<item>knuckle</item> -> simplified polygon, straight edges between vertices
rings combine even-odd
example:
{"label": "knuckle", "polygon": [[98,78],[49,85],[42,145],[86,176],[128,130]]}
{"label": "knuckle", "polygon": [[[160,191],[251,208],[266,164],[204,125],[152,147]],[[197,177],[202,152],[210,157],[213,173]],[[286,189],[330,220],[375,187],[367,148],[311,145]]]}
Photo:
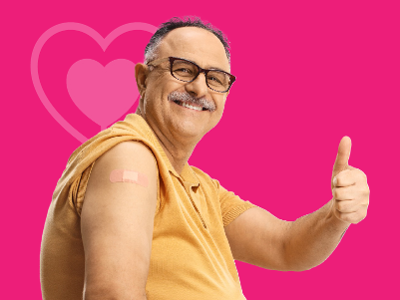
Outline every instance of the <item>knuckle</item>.
{"label": "knuckle", "polygon": [[338,199],[342,200],[344,196],[345,192],[343,189],[338,189],[336,193],[336,199]]}
{"label": "knuckle", "polygon": [[366,185],[366,193],[369,197],[370,193],[370,190],[368,185]]}
{"label": "knuckle", "polygon": [[365,198],[369,198],[370,192],[369,188],[366,184],[365,186],[357,187],[357,195],[363,199]]}
{"label": "knuckle", "polygon": [[359,178],[361,178],[362,181],[365,182],[367,181],[367,177],[366,175],[362,170],[358,169],[356,170],[358,171],[357,174]]}
{"label": "knuckle", "polygon": [[351,218],[352,219],[350,215],[346,214],[341,214],[341,219],[344,221],[348,222],[352,222]]}
{"label": "knuckle", "polygon": [[362,203],[362,206],[363,210],[365,213],[366,214],[368,209],[369,203],[369,201],[365,201],[367,202]]}
{"label": "knuckle", "polygon": [[365,213],[361,213],[357,215],[357,219],[355,223],[356,224],[357,224],[363,220],[364,218],[365,220],[366,214],[367,213],[363,214]]}
{"label": "knuckle", "polygon": [[361,171],[363,179],[364,179],[366,183],[367,180],[367,177],[365,173]]}
{"label": "knuckle", "polygon": [[337,209],[341,212],[344,212],[346,209],[346,204],[345,204],[341,202],[340,201],[337,205]]}
{"label": "knuckle", "polygon": [[332,197],[336,199],[336,188],[333,188],[332,191]]}
{"label": "knuckle", "polygon": [[339,187],[343,182],[343,173],[339,173],[336,177],[336,183]]}
{"label": "knuckle", "polygon": [[337,198],[338,200],[339,194],[340,193],[337,188],[334,188],[332,191],[333,196],[336,200]]}

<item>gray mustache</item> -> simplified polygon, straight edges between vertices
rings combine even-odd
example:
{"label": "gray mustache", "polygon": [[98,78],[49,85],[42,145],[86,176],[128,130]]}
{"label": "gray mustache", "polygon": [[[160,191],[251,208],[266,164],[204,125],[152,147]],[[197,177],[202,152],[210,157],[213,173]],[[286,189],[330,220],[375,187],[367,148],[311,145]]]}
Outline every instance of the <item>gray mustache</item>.
{"label": "gray mustache", "polygon": [[216,110],[215,104],[213,102],[206,100],[203,96],[202,98],[198,98],[194,97],[188,93],[174,91],[168,95],[168,100],[171,101],[177,101],[191,103],[198,105],[199,105],[212,112]]}

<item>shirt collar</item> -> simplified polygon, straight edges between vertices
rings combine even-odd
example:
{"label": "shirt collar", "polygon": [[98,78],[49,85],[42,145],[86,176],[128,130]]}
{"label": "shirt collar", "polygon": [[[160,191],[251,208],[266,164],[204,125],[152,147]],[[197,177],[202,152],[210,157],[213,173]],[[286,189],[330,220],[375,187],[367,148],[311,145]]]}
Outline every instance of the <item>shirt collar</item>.
{"label": "shirt collar", "polygon": [[193,170],[190,165],[186,162],[181,173],[182,174],[178,174],[174,168],[171,163],[154,132],[144,118],[140,115],[134,114],[134,115],[140,117],[137,119],[145,125],[148,129],[149,136],[153,143],[155,147],[161,156],[167,167],[170,173],[181,180],[181,181],[185,183],[189,183],[193,187],[197,187],[200,185],[200,181]]}
{"label": "shirt collar", "polygon": [[189,182],[190,183],[192,187],[199,187],[200,183],[198,178],[195,173],[191,167],[188,163],[186,163],[181,173],[181,176],[185,182]]}

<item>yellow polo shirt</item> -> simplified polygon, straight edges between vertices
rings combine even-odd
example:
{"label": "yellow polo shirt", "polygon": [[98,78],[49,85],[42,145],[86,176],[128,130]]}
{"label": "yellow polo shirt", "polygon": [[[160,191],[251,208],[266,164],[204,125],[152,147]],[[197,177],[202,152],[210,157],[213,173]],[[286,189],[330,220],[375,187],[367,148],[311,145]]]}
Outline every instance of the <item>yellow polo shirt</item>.
{"label": "yellow polo shirt", "polygon": [[96,159],[117,144],[126,141],[140,141],[152,151],[157,161],[159,174],[157,206],[155,216],[150,265],[146,288],[148,300],[208,300],[217,299],[244,300],[234,260],[223,228],[248,209],[255,206],[223,188],[219,183],[200,170],[187,164],[180,175],[175,171],[153,132],[145,120],[140,115],[128,114],[124,121],[118,122],[87,141],[73,152],[55,189],[48,213],[42,238],[40,269],[43,300],[67,300],[82,299],[84,280],[84,251],[81,234],[80,219],[86,189],[90,174]]}

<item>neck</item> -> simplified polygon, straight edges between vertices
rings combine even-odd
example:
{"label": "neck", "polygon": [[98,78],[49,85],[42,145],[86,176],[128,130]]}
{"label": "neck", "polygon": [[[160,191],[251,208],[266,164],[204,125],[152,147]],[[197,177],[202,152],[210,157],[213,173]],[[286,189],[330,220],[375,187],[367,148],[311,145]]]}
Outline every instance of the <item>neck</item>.
{"label": "neck", "polygon": [[160,143],[170,162],[173,167],[178,174],[182,174],[181,173],[185,165],[188,161],[194,149],[194,145],[193,147],[188,146],[184,147],[181,145],[179,145],[175,142],[171,142],[167,137],[157,130],[153,129]]}
{"label": "neck", "polygon": [[146,116],[142,114],[140,110],[137,110],[136,113],[142,116],[146,121],[154,133],[161,145],[172,166],[179,175],[180,175],[185,165],[189,159],[198,141],[193,142],[189,142],[188,139],[182,139],[184,138],[177,139],[172,135],[167,135],[161,130],[150,120]]}

